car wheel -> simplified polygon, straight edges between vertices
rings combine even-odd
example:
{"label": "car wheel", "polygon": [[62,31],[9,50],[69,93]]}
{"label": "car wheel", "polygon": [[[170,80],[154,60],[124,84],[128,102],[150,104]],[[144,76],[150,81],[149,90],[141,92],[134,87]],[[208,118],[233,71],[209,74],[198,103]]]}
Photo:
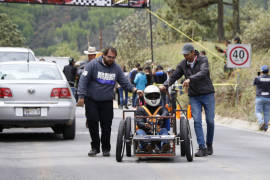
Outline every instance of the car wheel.
{"label": "car wheel", "polygon": [[63,129],[63,135],[64,139],[73,139],[75,138],[76,128],[76,120],[75,117],[71,125],[65,125]]}

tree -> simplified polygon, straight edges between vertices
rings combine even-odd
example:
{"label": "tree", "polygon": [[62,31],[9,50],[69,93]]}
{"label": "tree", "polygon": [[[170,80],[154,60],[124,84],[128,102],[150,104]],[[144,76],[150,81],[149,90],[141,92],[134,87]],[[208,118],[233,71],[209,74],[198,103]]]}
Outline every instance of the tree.
{"label": "tree", "polygon": [[148,13],[147,15],[145,11],[137,11],[137,12],[129,16],[124,20],[119,22],[115,25],[115,29],[118,34],[117,39],[116,37],[115,45],[118,51],[119,56],[118,54],[117,60],[121,63],[127,65],[125,66],[133,67],[136,62],[140,62],[141,63],[148,59],[150,59],[150,52],[147,56],[146,54],[147,57],[141,57],[142,53],[141,52],[148,47],[149,47],[149,28]]}
{"label": "tree", "polygon": [[224,23],[223,21],[224,17],[224,13],[223,0],[218,0],[218,38],[220,42],[224,40]]}
{"label": "tree", "polygon": [[233,0],[233,35],[239,34],[241,33],[240,28],[240,17],[239,13],[240,15],[239,10],[239,0]]}
{"label": "tree", "polygon": [[0,46],[21,46],[23,45],[25,40],[21,33],[18,29],[17,25],[13,24],[6,14],[0,14]]}
{"label": "tree", "polygon": [[218,35],[219,41],[225,40],[224,39],[224,33],[223,18],[224,14],[223,9],[223,5],[228,5],[233,7],[233,35],[238,34],[240,34],[240,21],[239,4],[239,0],[232,0],[232,3],[225,2],[222,0],[165,0],[165,1],[172,10],[181,12],[185,9],[186,10],[191,12],[189,13],[193,13],[195,9],[196,10],[206,8],[210,6],[211,5],[217,4],[218,6]]}

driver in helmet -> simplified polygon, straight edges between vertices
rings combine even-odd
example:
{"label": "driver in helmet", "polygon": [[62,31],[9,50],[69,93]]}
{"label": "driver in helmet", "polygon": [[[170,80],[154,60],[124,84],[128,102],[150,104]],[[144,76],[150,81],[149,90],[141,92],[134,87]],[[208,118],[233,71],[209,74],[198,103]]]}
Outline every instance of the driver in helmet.
{"label": "driver in helmet", "polygon": [[[160,107],[161,95],[159,88],[158,87],[153,85],[150,85],[145,88],[144,93],[144,97],[145,105],[141,106],[138,106],[136,111],[135,114],[137,116],[168,116],[169,114],[167,109],[161,106]],[[145,135],[152,135],[153,133],[153,122],[154,124],[156,120],[157,121],[157,125],[156,129],[157,135],[168,135],[168,131],[166,127],[169,120],[164,118],[153,119],[149,118],[136,118],[136,134],[144,136]],[[157,151],[161,150],[161,152],[167,152],[170,148],[169,144],[165,142],[161,142],[160,144],[152,143],[140,143],[139,145],[141,150],[145,150],[149,153],[153,151],[153,150]]]}

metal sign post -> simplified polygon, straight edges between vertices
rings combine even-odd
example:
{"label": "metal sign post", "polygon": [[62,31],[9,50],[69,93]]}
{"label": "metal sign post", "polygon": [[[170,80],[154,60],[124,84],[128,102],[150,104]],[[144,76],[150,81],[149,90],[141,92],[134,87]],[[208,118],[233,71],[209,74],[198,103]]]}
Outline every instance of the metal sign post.
{"label": "metal sign post", "polygon": [[[227,67],[230,68],[236,68],[234,69],[241,68],[249,68],[251,63],[251,45],[249,44],[231,44],[228,46],[227,55]],[[239,71],[237,71],[236,74],[236,84],[237,82],[236,90],[236,94],[235,105],[239,104],[238,103],[239,91],[239,86],[238,88],[239,82]]]}

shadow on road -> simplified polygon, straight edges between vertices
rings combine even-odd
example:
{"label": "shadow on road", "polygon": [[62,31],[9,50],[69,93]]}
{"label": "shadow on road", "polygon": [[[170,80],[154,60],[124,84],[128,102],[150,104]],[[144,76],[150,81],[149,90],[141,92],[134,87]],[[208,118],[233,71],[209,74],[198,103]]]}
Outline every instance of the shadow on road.
{"label": "shadow on road", "polygon": [[11,133],[0,133],[0,141],[3,142],[26,142],[43,141],[41,142],[48,141],[62,141],[63,139],[61,134],[57,134],[48,132],[30,132],[32,133],[27,132],[23,132],[15,133],[17,132],[13,132]]}

